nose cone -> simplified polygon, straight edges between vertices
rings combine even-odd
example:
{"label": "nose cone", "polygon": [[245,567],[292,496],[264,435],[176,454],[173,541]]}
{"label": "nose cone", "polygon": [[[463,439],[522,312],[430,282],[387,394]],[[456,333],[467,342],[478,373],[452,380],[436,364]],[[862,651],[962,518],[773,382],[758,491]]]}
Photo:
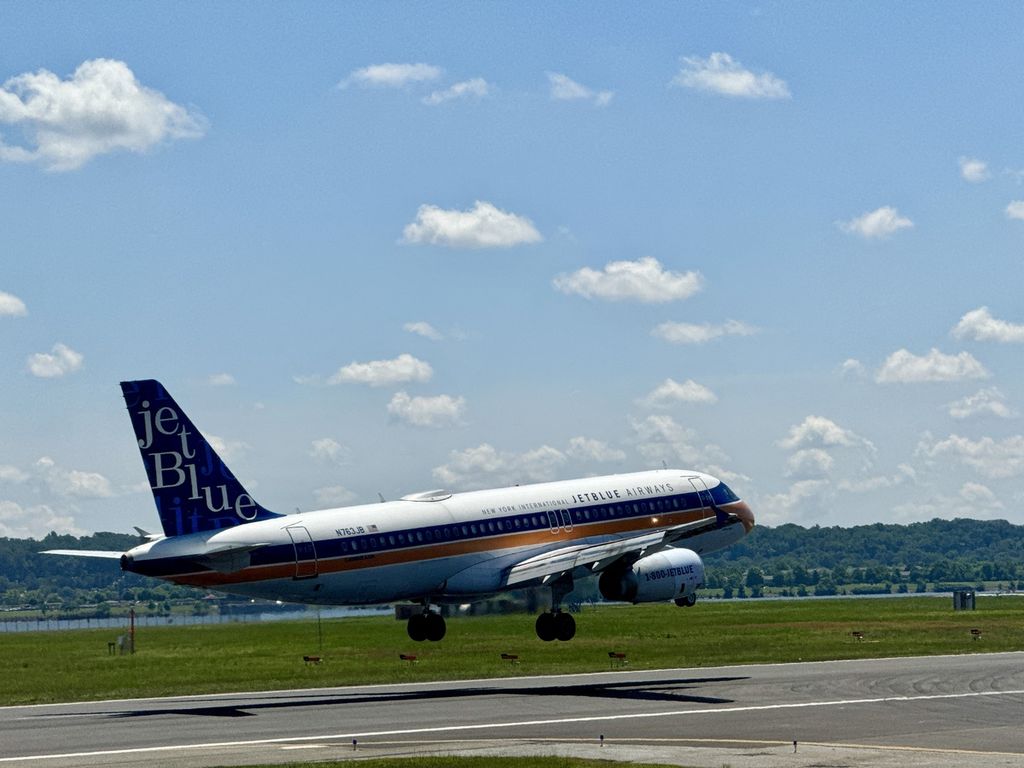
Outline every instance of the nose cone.
{"label": "nose cone", "polygon": [[749,533],[755,525],[755,521],[753,513],[749,506],[745,502],[740,501],[730,507],[729,511],[736,515],[744,526],[746,532]]}

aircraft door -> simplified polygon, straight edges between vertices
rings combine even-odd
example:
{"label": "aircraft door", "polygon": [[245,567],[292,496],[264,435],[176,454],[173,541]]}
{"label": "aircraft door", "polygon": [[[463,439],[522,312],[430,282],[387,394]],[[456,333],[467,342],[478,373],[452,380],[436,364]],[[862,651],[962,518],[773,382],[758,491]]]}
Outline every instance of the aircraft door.
{"label": "aircraft door", "polygon": [[318,565],[315,545],[308,530],[302,526],[291,526],[285,529],[288,533],[292,541],[294,550],[296,570],[293,578],[297,580],[312,578],[318,576]]}
{"label": "aircraft door", "polygon": [[573,528],[573,523],[570,510],[560,510],[563,526],[567,532],[572,532]]}
{"label": "aircraft door", "polygon": [[549,511],[546,513],[548,520],[550,529],[552,533],[557,533],[560,526],[558,517],[557,512],[553,511]]}
{"label": "aircraft door", "polygon": [[699,477],[691,477],[689,480],[694,489],[697,491],[700,502],[701,509],[709,509],[713,507],[713,500],[710,492],[703,480]]}

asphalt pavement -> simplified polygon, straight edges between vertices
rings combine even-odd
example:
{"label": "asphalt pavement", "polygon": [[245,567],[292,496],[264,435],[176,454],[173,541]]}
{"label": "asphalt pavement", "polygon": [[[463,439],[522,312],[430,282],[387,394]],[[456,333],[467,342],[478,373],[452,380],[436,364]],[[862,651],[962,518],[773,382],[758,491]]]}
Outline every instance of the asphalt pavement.
{"label": "asphalt pavement", "polygon": [[696,766],[772,767],[869,766],[1024,766],[1024,652],[954,656],[643,671],[610,671],[596,674],[268,692],[0,708],[0,768],[5,765],[196,767],[425,754],[562,754]]}

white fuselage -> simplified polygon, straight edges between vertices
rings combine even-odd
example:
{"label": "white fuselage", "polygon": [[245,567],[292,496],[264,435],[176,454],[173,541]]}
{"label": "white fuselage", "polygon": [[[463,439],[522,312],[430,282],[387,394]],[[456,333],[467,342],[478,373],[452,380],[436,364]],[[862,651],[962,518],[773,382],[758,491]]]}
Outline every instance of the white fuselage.
{"label": "white fuselage", "polygon": [[715,507],[739,516],[732,522],[688,539],[686,546],[699,554],[723,548],[741,538],[754,524],[748,507],[734,496],[713,499],[722,483],[709,475],[687,470],[659,470],[455,494],[440,492],[412,495],[397,501],[294,514],[213,531],[165,538],[133,548],[126,556],[126,569],[180,583],[257,597],[316,604],[365,604],[404,600],[456,600],[502,591],[510,567],[528,558],[555,549],[595,545],[715,517]]}

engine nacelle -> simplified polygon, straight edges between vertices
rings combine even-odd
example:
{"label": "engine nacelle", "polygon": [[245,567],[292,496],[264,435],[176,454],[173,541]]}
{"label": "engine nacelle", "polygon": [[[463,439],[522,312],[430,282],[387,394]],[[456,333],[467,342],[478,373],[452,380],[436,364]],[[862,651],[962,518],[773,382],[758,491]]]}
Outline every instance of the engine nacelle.
{"label": "engine nacelle", "polygon": [[605,599],[635,603],[664,601],[686,597],[693,594],[704,583],[704,567],[701,558],[691,550],[679,548],[670,548],[640,559],[630,566],[608,568],[599,578],[599,589]]}

